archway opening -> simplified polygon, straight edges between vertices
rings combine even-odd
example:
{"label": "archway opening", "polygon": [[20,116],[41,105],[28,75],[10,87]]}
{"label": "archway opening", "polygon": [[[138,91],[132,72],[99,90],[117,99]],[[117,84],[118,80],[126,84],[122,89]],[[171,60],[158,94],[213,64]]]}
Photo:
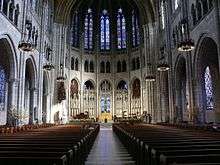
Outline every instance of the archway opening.
{"label": "archway opening", "polygon": [[178,62],[177,64],[176,71],[176,102],[174,114],[174,122],[181,122],[186,121],[188,120],[187,111],[188,100],[187,99],[187,79],[186,66],[186,62],[185,58],[181,57]]}
{"label": "archway opening", "polygon": [[79,85],[77,80],[76,79],[72,79],[71,81],[70,88],[70,112],[69,114],[71,119],[73,119],[76,115],[80,114],[80,107],[79,92]]}
{"label": "archway opening", "polygon": [[128,117],[129,112],[128,95],[128,87],[127,83],[123,80],[122,79],[119,83],[118,81],[115,97],[115,109],[114,118],[124,118]]}
{"label": "archway opening", "polygon": [[34,93],[36,89],[35,88],[35,74],[34,67],[33,63],[31,59],[27,59],[26,62],[25,73],[25,77],[24,94],[24,109],[22,110],[21,119],[22,117],[21,121],[22,123],[20,124],[33,124],[33,123],[37,117],[37,109],[38,108],[34,107]]}
{"label": "archway opening", "polygon": [[89,118],[96,118],[96,96],[95,87],[94,83],[90,80],[89,80],[85,82],[83,88],[83,106],[81,110],[82,112],[80,113],[84,113]]}
{"label": "archway opening", "polygon": [[135,118],[136,118],[141,115],[141,84],[140,79],[137,79],[137,78],[133,81],[132,86],[132,101],[131,105],[132,104],[130,116],[134,117]]}
{"label": "archway opening", "polygon": [[45,123],[47,122],[47,116],[49,115],[48,112],[48,108],[50,107],[49,104],[49,95],[48,82],[49,84],[47,75],[44,71],[43,76],[43,96],[42,111],[42,122]]}
{"label": "archway opening", "polygon": [[198,103],[202,108],[197,111],[197,120],[204,122],[210,123],[211,122],[219,122],[220,120],[220,112],[219,107],[220,109],[220,102],[217,100],[220,100],[220,84],[219,65],[218,52],[217,45],[213,39],[207,37],[202,40],[198,53],[198,57],[197,72],[198,70],[197,76],[199,84],[199,88],[200,94],[198,94]]}
{"label": "archway opening", "polygon": [[15,92],[13,87],[16,80],[15,75],[15,61],[13,55],[13,49],[7,39],[0,39],[0,50],[1,54],[0,63],[0,125],[16,125],[16,121],[18,120],[18,115],[16,107],[16,105],[13,100],[13,96]]}

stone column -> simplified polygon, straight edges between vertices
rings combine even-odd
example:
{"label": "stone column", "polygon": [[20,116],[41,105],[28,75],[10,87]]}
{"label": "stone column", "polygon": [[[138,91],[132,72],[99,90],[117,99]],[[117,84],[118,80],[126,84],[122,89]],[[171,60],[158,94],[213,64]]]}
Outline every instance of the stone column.
{"label": "stone column", "polygon": [[18,114],[17,106],[18,90],[18,81],[19,83],[18,79],[10,79],[8,85],[8,97],[9,95],[8,99],[8,103],[7,118],[7,124],[10,125],[17,125],[18,123],[17,119],[15,118],[14,118],[13,114]]}
{"label": "stone column", "polygon": [[38,115],[38,122],[41,123],[42,119],[42,109],[38,109],[36,106],[35,99],[36,101],[35,97],[36,99],[38,90],[34,87],[33,86],[30,90],[30,100],[29,115],[29,124],[33,124],[35,119],[34,120],[35,115],[33,115],[37,112],[35,112],[36,110],[39,114]]}

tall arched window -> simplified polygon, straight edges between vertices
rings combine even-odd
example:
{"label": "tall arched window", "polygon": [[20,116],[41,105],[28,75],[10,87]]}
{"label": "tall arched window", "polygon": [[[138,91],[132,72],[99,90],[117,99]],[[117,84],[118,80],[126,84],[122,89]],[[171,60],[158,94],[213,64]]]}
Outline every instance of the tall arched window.
{"label": "tall arched window", "polygon": [[107,63],[106,61],[106,73],[111,73],[111,68],[109,60]]}
{"label": "tall arched window", "polygon": [[75,60],[72,56],[71,61],[71,70],[74,70]]}
{"label": "tall arched window", "polygon": [[2,4],[2,0],[0,0],[0,10],[1,12]]}
{"label": "tall arched window", "polygon": [[161,11],[161,25],[163,30],[165,27],[165,2],[162,0],[161,3],[160,9],[161,7],[160,11],[161,9],[160,13]]}
{"label": "tall arched window", "polygon": [[87,60],[86,60],[84,64],[84,71],[87,72],[89,71],[89,64]]}
{"label": "tall arched window", "polygon": [[126,47],[126,23],[124,15],[121,8],[118,10],[117,21],[117,37],[118,45],[118,49],[125,49]]}
{"label": "tall arched window", "polygon": [[203,11],[203,15],[207,14],[208,10],[208,1],[206,0],[202,0]]}
{"label": "tall arched window", "polygon": [[125,59],[122,63],[122,72],[126,72],[127,70],[127,65]]}
{"label": "tall arched window", "polygon": [[175,0],[174,3],[174,9],[176,10],[179,6],[179,0]]}
{"label": "tall arched window", "polygon": [[73,14],[72,21],[72,46],[75,47],[79,47],[79,17],[78,12],[76,12]]}
{"label": "tall arched window", "polygon": [[205,86],[206,100],[206,109],[209,110],[213,110],[214,106],[213,91],[213,86],[211,74],[209,66],[207,66],[205,70],[204,78],[205,82]]}
{"label": "tall arched window", "polygon": [[132,60],[132,70],[136,70],[136,61],[134,57]]}
{"label": "tall arched window", "polygon": [[140,43],[139,29],[139,25],[137,13],[134,11],[132,11],[132,43],[134,47],[139,45]]}
{"label": "tall arched window", "polygon": [[91,49],[89,50],[93,49],[93,21],[92,10],[90,9],[88,9],[88,11],[85,17],[85,22],[84,37],[84,48],[87,49]]}
{"label": "tall arched window", "polygon": [[5,103],[6,89],[6,75],[4,70],[0,65],[0,111],[4,110],[5,108]]}
{"label": "tall arched window", "polygon": [[75,70],[78,71],[79,69],[78,65],[79,65],[78,59],[76,59],[75,62]]}
{"label": "tall arched window", "polygon": [[136,69],[140,69],[140,58],[138,56],[136,59]]}
{"label": "tall arched window", "polygon": [[39,14],[39,12],[40,0],[37,0],[33,1],[33,6],[35,10],[36,13]]}
{"label": "tall arched window", "polygon": [[201,3],[197,1],[196,7],[197,9],[197,17],[199,21],[202,17],[202,7]]}
{"label": "tall arched window", "polygon": [[103,60],[100,64],[100,73],[105,73],[105,62]]}
{"label": "tall arched window", "polygon": [[9,0],[4,0],[3,3],[3,12],[7,17],[8,13],[8,8]]}
{"label": "tall arched window", "polygon": [[93,73],[94,73],[94,65],[93,61],[90,61],[90,72]]}
{"label": "tall arched window", "polygon": [[101,26],[100,37],[101,46],[101,50],[109,50],[110,48],[110,23],[109,16],[107,10],[103,10],[102,15],[100,21]]}
{"label": "tall arched window", "polygon": [[12,22],[14,18],[13,19],[14,11],[14,7],[15,9],[14,2],[13,0],[10,2],[9,9],[9,18]]}
{"label": "tall arched window", "polygon": [[19,12],[19,5],[17,4],[16,6],[14,19],[14,23],[17,27],[18,26],[18,22],[19,14],[20,10]]}
{"label": "tall arched window", "polygon": [[209,0],[209,9],[212,9],[213,5],[213,0]]}
{"label": "tall arched window", "polygon": [[117,64],[117,72],[120,73],[121,71],[121,61],[118,61]]}
{"label": "tall arched window", "polygon": [[196,12],[194,4],[192,4],[191,9],[191,13],[193,24],[194,26],[196,23]]}

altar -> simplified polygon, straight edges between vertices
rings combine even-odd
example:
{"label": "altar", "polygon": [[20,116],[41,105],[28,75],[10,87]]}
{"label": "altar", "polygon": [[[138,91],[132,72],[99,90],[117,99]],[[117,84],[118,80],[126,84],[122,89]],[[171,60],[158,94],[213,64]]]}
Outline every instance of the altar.
{"label": "altar", "polygon": [[112,114],[110,113],[105,112],[101,113],[101,115],[99,117],[99,121],[102,122],[107,122],[112,121]]}

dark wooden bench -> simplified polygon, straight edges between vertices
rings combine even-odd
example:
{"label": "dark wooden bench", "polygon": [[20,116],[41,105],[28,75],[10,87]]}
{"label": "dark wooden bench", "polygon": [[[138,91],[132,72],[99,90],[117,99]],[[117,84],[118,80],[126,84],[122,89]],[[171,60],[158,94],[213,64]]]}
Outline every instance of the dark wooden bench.
{"label": "dark wooden bench", "polygon": [[7,134],[0,137],[0,163],[9,164],[27,164],[54,165],[63,165],[82,164],[86,157],[99,131],[99,125],[95,125],[93,130],[83,130],[79,127],[67,126],[61,126],[42,129],[37,129],[26,131],[22,133],[11,134]]}
{"label": "dark wooden bench", "polygon": [[[137,162],[137,164],[150,164],[160,165],[166,159],[165,164],[179,163],[179,164],[186,163],[197,163],[199,164],[204,162],[199,160],[197,157],[201,156],[206,155],[206,157],[213,157],[215,163],[220,163],[220,161],[216,156],[212,156],[220,154],[220,134],[213,133],[209,133],[200,131],[191,130],[191,129],[184,130],[177,128],[171,128],[164,126],[144,125],[114,124],[113,129],[118,136]],[[196,158],[191,162],[189,160],[185,162],[181,162],[181,156]],[[209,159],[209,161],[203,163],[211,163],[212,159]],[[175,163],[175,157],[178,160]],[[195,157],[189,157],[193,155]]]}

